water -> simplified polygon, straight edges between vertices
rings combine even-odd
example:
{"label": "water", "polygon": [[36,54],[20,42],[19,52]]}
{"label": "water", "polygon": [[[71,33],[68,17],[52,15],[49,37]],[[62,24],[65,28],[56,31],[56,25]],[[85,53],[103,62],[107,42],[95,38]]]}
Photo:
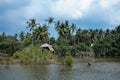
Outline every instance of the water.
{"label": "water", "polygon": [[91,65],[92,66],[87,66],[87,63],[84,62],[80,63],[82,62],[77,62],[75,63],[70,67],[63,65],[58,64],[42,65],[18,65],[20,64],[12,65],[0,65],[0,80],[120,80],[120,62],[118,61],[119,62],[113,61],[99,61],[101,62],[96,62]]}

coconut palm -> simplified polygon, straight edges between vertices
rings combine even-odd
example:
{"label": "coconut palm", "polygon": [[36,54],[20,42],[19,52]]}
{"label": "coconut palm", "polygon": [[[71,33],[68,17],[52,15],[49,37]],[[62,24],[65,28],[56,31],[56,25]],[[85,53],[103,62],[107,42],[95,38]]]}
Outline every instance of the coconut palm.
{"label": "coconut palm", "polygon": [[76,36],[76,43],[79,43],[81,36],[81,32],[83,31],[79,28],[76,33],[75,38]]}
{"label": "coconut palm", "polygon": [[48,27],[49,25],[49,24],[53,23],[54,18],[52,17],[50,17],[47,19],[44,20],[48,22]]}
{"label": "coconut palm", "polygon": [[71,29],[73,34],[76,29],[75,23],[74,25],[72,22]]}
{"label": "coconut palm", "polygon": [[36,23],[36,19],[30,19],[27,23],[27,28],[30,28],[30,31],[32,31],[32,46],[34,42],[33,39],[34,35],[33,37],[33,32],[35,28],[38,24]]}
{"label": "coconut palm", "polygon": [[48,34],[48,29],[45,23],[43,26],[39,25],[40,26],[36,27],[33,33],[34,33],[34,39],[39,42],[44,42],[48,37],[49,32]]}
{"label": "coconut palm", "polygon": [[23,41],[25,37],[24,36],[24,32],[22,30],[19,36],[21,42],[22,41]]}
{"label": "coconut palm", "polygon": [[32,29],[33,31],[36,26],[37,26],[36,21],[36,19],[30,19],[27,23],[27,25],[28,23],[27,28],[30,28],[30,32]]}

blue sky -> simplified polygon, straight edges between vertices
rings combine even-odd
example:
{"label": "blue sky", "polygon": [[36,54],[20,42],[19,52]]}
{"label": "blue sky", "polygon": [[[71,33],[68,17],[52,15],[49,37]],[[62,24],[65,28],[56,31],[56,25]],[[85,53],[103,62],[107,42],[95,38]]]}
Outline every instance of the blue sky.
{"label": "blue sky", "polygon": [[[120,4],[119,6],[120,0],[0,0],[0,35],[2,32],[6,32],[6,34],[10,34],[12,35],[15,33],[19,33],[22,31],[26,31],[26,23],[29,19],[34,18],[40,23],[44,23],[44,20],[49,17],[54,17],[56,21],[58,20],[65,21],[63,20],[68,20],[71,22],[75,23],[77,26],[77,28],[87,29],[91,28],[94,29],[96,28],[101,29],[108,29],[106,28],[112,29],[119,25],[120,23]],[[55,36],[54,27],[51,27],[49,30],[51,34],[51,36]]]}

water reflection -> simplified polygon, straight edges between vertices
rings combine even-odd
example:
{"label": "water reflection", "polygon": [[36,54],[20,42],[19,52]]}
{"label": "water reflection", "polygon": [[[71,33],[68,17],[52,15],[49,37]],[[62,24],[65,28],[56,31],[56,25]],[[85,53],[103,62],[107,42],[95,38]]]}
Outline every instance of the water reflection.
{"label": "water reflection", "polygon": [[119,80],[120,78],[120,62],[97,62],[91,65],[92,66],[87,66],[87,64],[83,62],[84,63],[76,63],[74,64],[70,67],[63,65],[56,64],[46,65],[0,65],[0,80]]}

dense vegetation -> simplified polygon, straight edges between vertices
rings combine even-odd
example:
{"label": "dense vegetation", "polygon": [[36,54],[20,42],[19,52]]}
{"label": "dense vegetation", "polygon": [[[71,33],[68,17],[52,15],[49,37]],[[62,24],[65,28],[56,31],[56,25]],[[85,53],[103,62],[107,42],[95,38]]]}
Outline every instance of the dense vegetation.
{"label": "dense vegetation", "polygon": [[[20,31],[22,32],[17,34],[17,32],[14,36],[8,35],[6,35],[4,31],[1,35],[0,33],[0,55],[6,55],[6,54],[11,56],[12,55],[20,55],[22,54],[17,54],[17,52],[24,52],[22,53],[26,54],[27,47],[34,46],[39,46],[38,48],[40,48],[40,46],[41,44],[48,43],[54,46],[55,51],[54,53],[59,56],[65,56],[68,54],[74,56],[82,55],[82,52],[94,52],[94,53],[96,57],[101,56],[110,56],[114,57],[116,56],[120,56],[120,25],[116,27],[116,28],[112,30],[108,29],[107,30],[97,29],[81,29],[79,26],[79,29],[76,29],[76,25],[74,24],[70,24],[69,21],[63,21],[65,22],[58,21],[56,22],[52,20],[55,20],[51,17],[47,19],[46,20],[47,23],[40,25],[40,23],[36,23],[36,21],[35,19],[31,19],[26,23],[27,27],[30,31],[26,33],[27,32]],[[58,34],[58,38],[50,37],[49,34],[48,29],[54,25],[55,29]],[[35,54],[29,54],[29,56],[28,58],[24,58],[26,59],[31,58],[30,55],[33,55],[32,59],[36,59]],[[36,49],[37,50],[39,51],[39,49]],[[39,55],[40,57],[40,54]]]}

